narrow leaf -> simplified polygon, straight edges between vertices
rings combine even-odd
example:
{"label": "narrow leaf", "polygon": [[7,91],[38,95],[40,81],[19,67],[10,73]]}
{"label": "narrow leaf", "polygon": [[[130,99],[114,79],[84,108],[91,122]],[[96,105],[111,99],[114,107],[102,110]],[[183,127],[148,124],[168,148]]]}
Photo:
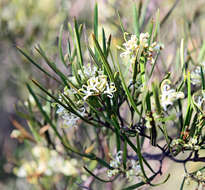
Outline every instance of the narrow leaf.
{"label": "narrow leaf", "polygon": [[61,25],[59,34],[58,47],[61,60],[63,64],[67,67],[66,63],[64,59],[62,47],[62,39],[63,29],[63,25]]}

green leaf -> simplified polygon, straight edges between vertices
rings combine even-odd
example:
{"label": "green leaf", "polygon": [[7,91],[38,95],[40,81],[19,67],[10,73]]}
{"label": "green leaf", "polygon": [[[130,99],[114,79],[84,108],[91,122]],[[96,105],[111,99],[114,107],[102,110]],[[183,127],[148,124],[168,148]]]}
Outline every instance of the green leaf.
{"label": "green leaf", "polygon": [[87,168],[84,166],[84,169],[91,175],[96,179],[100,181],[106,183],[114,181],[112,180],[106,180],[102,179],[97,176]]}
{"label": "green leaf", "polygon": [[171,7],[167,13],[162,20],[160,24],[160,27],[162,27],[173,11],[179,2],[179,0],[176,0],[172,7]]}
{"label": "green leaf", "polygon": [[109,164],[100,158],[99,157],[95,157],[95,160],[99,162],[97,163],[99,163],[105,167],[109,169],[113,169]]}
{"label": "green leaf", "polygon": [[26,84],[27,87],[30,93],[33,97],[40,111],[41,112],[45,119],[50,125],[59,139],[62,141],[60,142],[64,142],[64,141],[61,136],[57,130],[56,126],[55,126],[47,114],[43,109],[43,106],[42,105],[35,94],[31,88],[29,84]]}
{"label": "green leaf", "polygon": [[61,25],[59,35],[58,46],[60,57],[62,62],[66,67],[67,69],[67,66],[63,55],[62,44],[62,39],[63,29],[63,25]]}
{"label": "green leaf", "polygon": [[114,82],[114,76],[112,72],[111,68],[104,54],[103,53],[102,49],[101,49],[99,44],[94,35],[93,33],[92,38],[93,36],[94,45],[102,61],[103,65],[104,66],[106,71],[108,75],[110,80],[112,81],[110,82]]}
{"label": "green leaf", "polygon": [[123,150],[123,165],[124,169],[126,169],[127,157],[127,143],[125,140]]}
{"label": "green leaf", "polygon": [[110,50],[111,42],[112,36],[110,35],[107,42],[107,47],[105,55],[106,59],[108,57]]}
{"label": "green leaf", "polygon": [[122,83],[123,88],[127,96],[128,100],[130,104],[133,108],[138,114],[139,116],[140,114],[140,112],[139,112],[132,96],[131,93],[130,93],[128,88],[125,82],[125,80],[122,73],[120,66],[118,61],[117,60],[117,65],[119,72]]}
{"label": "green leaf", "polygon": [[136,136],[137,140],[137,155],[139,160],[139,164],[144,177],[145,177],[147,183],[148,182],[149,182],[148,178],[145,172],[143,164],[143,157],[140,150],[141,150],[140,142],[139,137],[139,135]]}
{"label": "green leaf", "polygon": [[197,62],[199,62],[199,63],[203,61],[205,54],[205,41],[204,41],[201,49],[200,50]]}
{"label": "green leaf", "polygon": [[128,187],[121,189],[124,190],[133,190],[146,184],[145,182],[142,182],[135,184]]}
{"label": "green leaf", "polygon": [[170,174],[168,174],[164,181],[161,182],[157,184],[151,184],[151,186],[158,186],[163,184],[167,182],[170,177]]}
{"label": "green leaf", "polygon": [[203,67],[201,65],[200,70],[201,68],[201,75],[202,85],[202,89],[205,90],[205,79],[204,78]]}
{"label": "green leaf", "polygon": [[96,38],[97,41],[98,39],[98,6],[96,2],[94,9],[94,34]]}
{"label": "green leaf", "polygon": [[120,128],[119,124],[115,115],[111,115],[111,119],[112,118],[115,129],[116,139],[117,151],[118,153],[121,149],[121,145],[120,134]]}
{"label": "green leaf", "polygon": [[50,68],[60,77],[64,84],[64,85],[69,86],[67,82],[68,80],[66,76],[56,67],[55,63],[51,62],[47,57],[45,53],[39,44],[37,49],[37,47],[35,48],[37,51],[44,59]]}
{"label": "green leaf", "polygon": [[119,12],[118,10],[117,12],[118,18],[120,23],[120,27],[122,31],[123,35],[125,32],[125,30],[123,25],[122,22]]}
{"label": "green leaf", "polygon": [[77,53],[79,58],[79,65],[82,70],[83,63],[83,59],[81,47],[80,38],[78,24],[76,19],[74,19],[74,28],[75,40],[77,49]]}
{"label": "green leaf", "polygon": [[193,137],[196,131],[197,124],[198,118],[198,114],[197,112],[194,116],[193,121],[191,127],[189,131],[189,136],[192,137]]}
{"label": "green leaf", "polygon": [[185,180],[186,178],[184,176],[182,183],[180,187],[180,190],[183,190],[184,188]]}
{"label": "green leaf", "polygon": [[68,55],[70,63],[71,61],[71,46],[69,37],[68,36],[67,43],[67,53]]}
{"label": "green leaf", "polygon": [[185,71],[186,73],[185,69],[184,56],[184,39],[181,40],[180,51],[180,58],[181,68],[183,72],[183,73],[185,77]]}
{"label": "green leaf", "polygon": [[20,50],[20,53],[26,57],[29,61],[31,63],[41,71],[49,77],[53,79],[57,82],[61,84],[61,82],[53,76],[50,74],[38,64],[27,54],[22,50],[20,48],[16,47],[18,50],[19,52]]}
{"label": "green leaf", "polygon": [[103,52],[106,56],[106,38],[104,28],[102,28],[102,44],[103,48]]}
{"label": "green leaf", "polygon": [[145,65],[146,61],[145,63],[145,58],[141,58],[140,61],[140,69],[141,79],[141,83],[144,84],[145,84],[146,80],[145,82]]}
{"label": "green leaf", "polygon": [[97,56],[93,53],[92,49],[88,46],[88,50],[90,54],[94,61],[94,62],[98,68],[101,68],[102,67],[100,62],[98,60]]}
{"label": "green leaf", "polygon": [[71,66],[72,70],[72,73],[80,86],[82,86],[81,78],[80,78],[78,74],[77,63],[75,62],[73,62]]}
{"label": "green leaf", "polygon": [[159,31],[159,27],[160,21],[159,22],[160,13],[159,8],[156,13],[156,21],[153,35],[153,39],[156,40],[158,31]]}
{"label": "green leaf", "polygon": [[141,14],[139,19],[139,23],[140,29],[141,29],[145,21],[145,17],[147,12],[147,8],[150,0],[145,0],[145,2],[143,2],[143,4]]}
{"label": "green leaf", "polygon": [[150,47],[151,42],[152,44],[152,38],[153,28],[154,22],[152,18],[149,25],[149,33],[150,37],[148,43]]}
{"label": "green leaf", "polygon": [[181,132],[181,139],[183,137],[183,133],[186,129],[186,127],[189,127],[190,122],[192,118],[193,109],[191,105],[189,105],[187,109],[186,115],[184,120],[184,124],[182,129]]}
{"label": "green leaf", "polygon": [[155,83],[152,83],[152,89],[155,102],[157,114],[161,114],[161,108],[159,94],[159,89]]}
{"label": "green leaf", "polygon": [[191,72],[187,71],[187,88],[188,102],[188,106],[191,105],[192,96],[191,93],[191,84],[190,73]]}
{"label": "green leaf", "polygon": [[145,172],[143,164],[143,160],[141,152],[140,153],[141,148],[139,142],[139,137],[137,133],[137,147],[133,144],[125,134],[122,134],[124,138],[130,146],[136,153],[138,157],[139,163],[142,173],[146,180],[146,182],[148,182],[148,178]]}
{"label": "green leaf", "polygon": [[135,84],[138,72],[138,68],[137,65],[138,67],[138,62],[136,58],[135,61],[133,68],[133,78],[132,76],[133,80],[133,84]]}
{"label": "green leaf", "polygon": [[154,62],[152,66],[151,71],[149,75],[149,77],[150,79],[152,75],[155,67],[157,63],[157,60],[159,56],[159,52],[157,52],[157,54],[154,60]]}
{"label": "green leaf", "polygon": [[151,112],[151,98],[150,100],[151,97],[149,91],[148,91],[146,95],[145,102],[146,100],[147,111]]}
{"label": "green leaf", "polygon": [[133,21],[134,31],[137,36],[139,36],[140,32],[139,29],[139,21],[138,23],[139,18],[138,11],[137,10],[136,5],[134,2],[133,11]]}

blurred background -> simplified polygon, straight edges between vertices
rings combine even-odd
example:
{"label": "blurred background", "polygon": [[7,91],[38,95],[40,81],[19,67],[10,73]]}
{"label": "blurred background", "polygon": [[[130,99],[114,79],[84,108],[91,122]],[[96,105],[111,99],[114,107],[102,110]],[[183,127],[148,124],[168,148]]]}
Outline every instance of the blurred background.
{"label": "blurred background", "polygon": [[[3,190],[11,189],[26,190],[34,188],[22,180],[18,179],[12,174],[12,164],[18,156],[18,149],[23,149],[23,145],[10,138],[10,134],[13,127],[10,121],[10,117],[15,118],[22,122],[15,114],[15,105],[20,99],[23,100],[28,96],[24,83],[27,80],[32,76],[38,77],[38,73],[17,51],[16,46],[22,48],[38,60],[40,64],[41,62],[33,48],[39,43],[47,51],[48,55],[58,62],[57,52],[58,35],[60,27],[63,23],[66,33],[68,21],[72,23],[74,16],[78,19],[79,23],[84,23],[89,35],[93,25],[93,11],[95,0],[0,0],[0,189]],[[177,71],[172,65],[175,61],[176,51],[180,44],[181,38],[187,39],[188,48],[200,47],[204,39],[205,23],[205,0],[149,0],[143,0],[142,3],[148,3],[148,5],[145,17],[148,21],[153,15],[154,18],[158,8],[160,11],[160,20],[163,20],[164,16],[173,8],[173,10],[160,29],[160,40],[165,46],[162,55],[163,70],[159,68],[156,74],[160,76],[166,71]],[[133,33],[132,21],[132,11],[133,3],[139,4],[139,0],[98,0],[99,16],[100,27],[104,27],[107,36],[112,33],[113,47],[122,43],[123,35],[119,26],[119,21],[116,12],[118,10],[124,25],[128,32]],[[184,174],[182,169],[177,165],[171,167],[167,163],[167,168],[163,168],[168,174],[168,170],[172,174],[170,180],[164,185],[154,189],[179,189],[180,184]]]}

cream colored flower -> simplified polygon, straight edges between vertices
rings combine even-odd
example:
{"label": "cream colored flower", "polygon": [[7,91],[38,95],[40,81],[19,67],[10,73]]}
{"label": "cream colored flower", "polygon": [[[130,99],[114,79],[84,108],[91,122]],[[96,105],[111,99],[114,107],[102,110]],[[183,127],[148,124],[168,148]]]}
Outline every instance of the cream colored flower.
{"label": "cream colored flower", "polygon": [[148,41],[150,37],[151,36],[147,33],[141,33],[139,38],[139,42],[140,46],[144,47],[142,48],[147,48],[148,46]]}
{"label": "cream colored flower", "polygon": [[91,64],[89,63],[85,66],[84,64],[83,69],[83,73],[82,70],[78,70],[78,73],[81,77],[83,80],[86,76],[86,78],[90,78],[94,76],[96,76],[96,75],[98,72],[98,68],[95,66],[91,66]]}
{"label": "cream colored flower", "polygon": [[176,99],[180,99],[184,98],[184,93],[182,92],[176,92],[176,90],[171,88],[170,83],[172,82],[168,80],[164,80],[162,84],[161,85],[161,97],[160,95],[161,100],[161,104],[164,110],[166,111],[168,106],[171,105],[173,105],[174,101],[178,100]]}
{"label": "cream colored flower", "polygon": [[139,51],[141,52],[141,56],[145,57],[149,63],[153,64],[154,63],[153,52],[161,50],[163,47],[163,45],[158,43],[154,42],[150,45],[149,44],[150,37],[149,33],[142,33],[139,35],[139,39],[136,35],[131,35],[130,41],[125,39],[126,42],[124,43],[123,44],[124,47],[120,47],[123,51],[120,55],[120,57],[129,59],[131,63],[134,63]]}
{"label": "cream colored flower", "polygon": [[31,150],[31,151],[34,157],[34,159],[29,161],[25,161],[19,168],[15,168],[14,170],[15,174],[19,177],[27,178],[27,180],[31,183],[36,183],[38,182],[38,178],[45,176],[50,176],[61,173],[67,176],[76,175],[78,171],[77,170],[77,161],[73,159],[69,160],[65,160],[59,153],[54,150],[49,150],[48,148],[38,145]]}
{"label": "cream colored flower", "polygon": [[[201,67],[199,66],[197,66],[191,73],[191,83],[194,85],[201,85]],[[202,62],[201,64],[202,68],[204,74],[205,72],[205,62]]]}
{"label": "cream colored flower", "polygon": [[108,83],[107,76],[105,75],[100,75],[96,77],[92,77],[87,81],[87,85],[83,85],[81,89],[79,89],[79,93],[80,93],[85,96],[83,98],[85,101],[88,97],[92,96],[96,96],[102,94],[107,94],[108,97],[111,98],[113,97],[113,94],[116,90],[114,83]]}

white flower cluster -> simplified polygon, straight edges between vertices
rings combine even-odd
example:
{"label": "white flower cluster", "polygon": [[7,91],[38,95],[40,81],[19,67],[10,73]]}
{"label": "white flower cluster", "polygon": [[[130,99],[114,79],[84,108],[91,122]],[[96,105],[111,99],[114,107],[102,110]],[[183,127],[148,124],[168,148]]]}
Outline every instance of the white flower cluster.
{"label": "white flower cluster", "polygon": [[201,147],[198,145],[197,146],[198,142],[197,137],[192,137],[194,138],[190,138],[188,143],[184,143],[186,142],[181,139],[174,139],[171,144],[172,149],[174,147],[182,146],[181,147],[192,150],[200,150]]}
{"label": "white flower cluster", "polygon": [[[77,124],[77,123],[80,119],[79,117],[65,109],[62,105],[58,104],[58,108],[56,113],[60,115],[64,121],[64,124],[67,126],[73,126]],[[81,108],[80,107],[78,111],[77,111],[82,117],[86,115],[85,113],[85,109],[86,108],[82,107]]]}
{"label": "white flower cluster", "polygon": [[204,172],[198,171],[197,172],[195,176],[199,181],[203,181],[205,184],[205,172],[203,171]]}
{"label": "white flower cluster", "polygon": [[202,189],[202,190],[204,189],[205,181],[205,171],[203,170],[200,171],[199,169],[197,172],[191,173],[186,173],[185,178],[186,176],[186,181],[185,181],[187,185],[190,185],[191,180],[192,181],[196,181],[198,183],[198,187],[202,186],[200,187],[202,188],[196,188],[198,189]]}
{"label": "white flower cluster", "polygon": [[124,43],[123,44],[124,48],[121,48],[124,52],[119,55],[122,57],[129,58],[132,64],[133,63],[134,63],[137,56],[140,50],[142,51],[142,55],[147,58],[148,62],[149,60],[151,64],[154,62],[153,55],[153,51],[158,51],[162,49],[164,45],[158,44],[155,42],[150,45],[149,44],[150,35],[147,33],[141,33],[139,37],[139,38],[135,35],[131,35],[131,36],[130,40],[129,40]]}
{"label": "white flower cluster", "polygon": [[99,71],[96,66],[91,66],[91,64],[89,63],[85,66],[83,66],[83,72],[80,68],[80,70],[78,70],[78,73],[81,77],[83,80],[86,76],[87,79],[92,77],[95,76],[97,75],[95,74],[99,74],[103,72],[101,71]]}
{"label": "white flower cluster", "polygon": [[205,106],[205,92],[203,89],[200,94],[197,95],[199,96],[194,95],[193,98],[194,96],[194,100],[196,104],[199,108],[203,110]]}
{"label": "white flower cluster", "polygon": [[[106,75],[104,75],[102,70],[97,70],[99,69],[95,66],[91,66],[91,64],[87,64],[87,66],[83,66],[83,70],[78,70],[78,75],[82,78],[80,79],[86,81],[86,84],[83,84],[81,88],[78,91],[73,89],[69,89],[65,86],[63,94],[64,95],[68,97],[75,103],[77,108],[76,112],[83,117],[86,115],[86,109],[85,109],[83,100],[80,98],[79,94],[83,95],[83,99],[85,100],[89,97],[92,96],[96,96],[102,94],[104,94],[111,98],[113,97],[113,94],[116,90],[115,84],[113,82],[109,83]],[[57,114],[58,114],[63,118],[64,122],[65,125],[72,126],[76,125],[76,124],[80,118],[74,114],[67,110],[61,105],[57,103],[53,103],[58,106],[57,110]],[[61,94],[59,100],[62,102],[64,102]]]}
{"label": "white flower cluster", "polygon": [[10,135],[11,138],[16,138],[17,139],[21,138],[22,134],[18,129],[14,129],[14,131],[13,129]]}
{"label": "white flower cluster", "polygon": [[[61,116],[61,117],[64,121],[64,124],[67,126],[73,126],[77,124],[77,123],[80,119],[79,117],[72,113],[68,110],[66,109],[61,105],[57,103],[56,102],[57,108],[57,109],[56,113]],[[83,117],[86,115],[85,111],[86,113],[85,107],[84,107],[82,102],[78,100],[77,100],[75,95],[76,93],[73,89],[69,89],[66,87],[65,86],[63,94],[67,96],[76,103],[76,107],[79,109],[75,111]],[[63,102],[63,100],[60,96],[59,100],[62,102]]]}
{"label": "white flower cluster", "polygon": [[[194,85],[201,85],[201,70],[200,66],[197,66],[191,73],[191,83]],[[202,62],[201,64],[204,75],[205,73],[205,62]]]}
{"label": "white flower cluster", "polygon": [[110,166],[115,169],[111,169],[113,170],[109,169],[107,172],[108,177],[110,178],[120,173],[125,173],[125,174],[127,178],[127,179],[131,180],[133,176],[134,177],[142,175],[141,174],[141,170],[139,164],[135,160],[127,161],[127,169],[124,169],[122,162],[122,151],[118,151],[120,152],[117,152],[116,156],[110,161]]}
{"label": "white flower cluster", "polygon": [[131,168],[126,171],[126,175],[127,179],[131,180],[133,176],[134,177],[139,176],[137,177],[141,176],[141,170],[140,166],[135,160],[131,160],[130,165]]}
{"label": "white flower cluster", "polygon": [[171,82],[171,81],[167,80],[167,79],[163,81],[161,85],[161,97],[160,95],[161,100],[161,104],[164,110],[166,111],[168,106],[171,105],[173,105],[174,101],[176,101],[178,99],[183,99],[184,97],[184,93],[182,92],[176,92],[176,90],[171,88],[170,84]]}
{"label": "white flower cluster", "polygon": [[198,144],[198,142],[197,137],[192,137],[194,138],[190,138],[189,142],[186,144],[184,144],[184,147],[190,149],[195,150],[199,150],[200,148],[200,146],[196,144]]}
{"label": "white flower cluster", "polygon": [[14,168],[14,172],[18,177],[27,178],[30,183],[37,183],[39,177],[44,176],[50,176],[61,173],[62,174],[66,176],[76,175],[77,171],[76,167],[77,165],[77,161],[73,159],[69,160],[70,161],[66,160],[54,150],[49,150],[48,148],[41,146],[35,146],[32,150],[32,154],[34,158],[32,161],[26,161],[18,168]]}
{"label": "white flower cluster", "polygon": [[79,89],[79,93],[80,93],[85,96],[83,98],[85,101],[88,97],[92,96],[96,96],[101,94],[105,94],[110,98],[114,97],[113,96],[113,94],[116,90],[115,84],[112,82],[109,84],[108,80],[106,75],[101,75],[97,76],[94,76],[88,79],[87,84],[88,85],[82,85],[82,87],[83,88]]}
{"label": "white flower cluster", "polygon": [[111,177],[117,175],[120,171],[121,164],[122,160],[122,151],[121,151],[117,152],[117,153],[114,159],[110,161],[110,166],[114,168],[113,170],[108,170],[107,173],[108,177]]}

